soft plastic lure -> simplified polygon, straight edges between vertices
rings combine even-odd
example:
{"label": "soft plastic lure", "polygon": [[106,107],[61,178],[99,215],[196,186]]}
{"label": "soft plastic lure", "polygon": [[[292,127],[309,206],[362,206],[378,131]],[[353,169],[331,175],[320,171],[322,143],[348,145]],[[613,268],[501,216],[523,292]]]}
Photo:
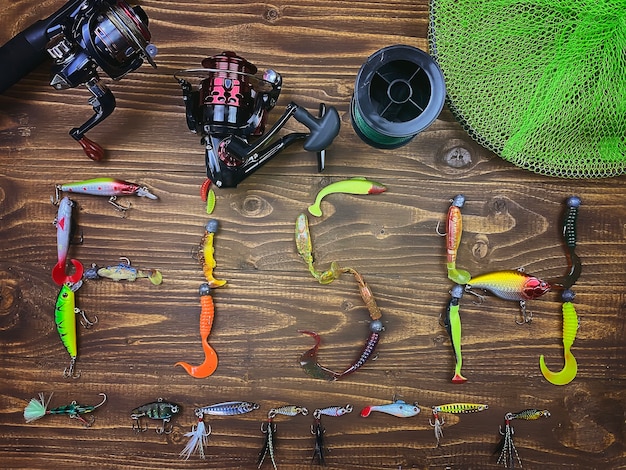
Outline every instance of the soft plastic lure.
{"label": "soft plastic lure", "polygon": [[200,330],[201,342],[205,357],[204,362],[198,366],[194,366],[185,362],[178,362],[174,365],[180,365],[186,370],[188,374],[196,378],[205,378],[214,373],[218,365],[218,357],[215,351],[207,341],[211,331],[214,318],[214,306],[213,299],[211,295],[211,289],[208,283],[203,283],[199,289],[201,309],[200,322]]}
{"label": "soft plastic lure", "polygon": [[484,404],[466,403],[451,403],[449,404],[440,405],[432,407],[433,421],[429,420],[430,425],[433,427],[435,436],[437,442],[437,446],[439,446],[440,440],[443,436],[443,426],[446,421],[438,415],[442,413],[461,414],[478,412],[488,409],[488,405]]}
{"label": "soft plastic lure", "polygon": [[80,377],[80,373],[75,374],[75,365],[78,354],[78,348],[76,324],[76,315],[80,314],[83,319],[82,325],[88,328],[97,322],[97,316],[93,321],[89,321],[86,317],[85,313],[75,306],[75,292],[82,286],[82,281],[73,284],[68,282],[62,286],[57,297],[55,308],[55,321],[60,338],[70,357],[70,364],[64,371],[63,376],[66,378],[72,378],[76,379]]}
{"label": "soft plastic lure", "polygon": [[83,266],[77,259],[71,259],[70,262],[75,266],[75,271],[74,275],[68,276],[66,273],[66,266],[69,247],[71,241],[73,224],[72,214],[75,203],[68,197],[64,197],[58,203],[58,207],[57,216],[54,222],[57,230],[57,251],[58,261],[52,270],[52,278],[57,285],[62,285],[66,282],[70,282],[74,283],[81,279],[83,272]]}
{"label": "soft plastic lure", "polygon": [[353,411],[353,407],[349,403],[345,406],[332,406],[314,410],[313,414],[314,422],[311,426],[311,432],[315,437],[314,451],[311,461],[320,465],[325,465],[325,454],[326,452],[324,435],[326,431],[321,422],[321,416],[330,416],[335,417],[342,416]]}
{"label": "soft plastic lure", "polygon": [[300,366],[304,369],[305,373],[314,378],[332,381],[337,380],[337,378],[341,376],[341,373],[333,371],[319,364],[317,357],[321,339],[317,333],[311,331],[299,330],[299,333],[308,335],[314,338],[315,344],[311,349],[303,353],[300,357]]}
{"label": "soft plastic lure", "polygon": [[446,241],[447,259],[446,265],[448,278],[458,284],[465,284],[471,279],[471,274],[467,271],[456,268],[456,261],[458,248],[460,244],[462,233],[462,222],[461,209],[465,203],[465,197],[460,194],[455,196],[448,210],[447,217]]}
{"label": "soft plastic lure", "polygon": [[115,281],[120,281],[125,280],[133,282],[137,279],[144,278],[148,278],[153,285],[160,285],[162,282],[162,275],[160,271],[156,269],[140,269],[133,266],[128,258],[123,257],[118,265],[103,267],[99,267],[93,263],[84,273],[84,278],[93,280],[101,278],[106,278]]}
{"label": "soft plastic lure", "polygon": [[317,279],[320,284],[328,284],[338,278],[344,271],[335,261],[331,262],[330,268],[326,271],[322,272],[316,270],[313,259],[311,238],[309,230],[307,214],[302,213],[297,217],[296,222],[295,236],[296,246],[298,252],[307,265],[310,273]]}
{"label": "soft plastic lure", "polygon": [[466,285],[465,290],[481,298],[483,297],[476,293],[470,289],[482,289],[490,292],[501,299],[519,302],[523,319],[523,323],[529,323],[532,319],[532,315],[527,314],[525,303],[528,300],[533,300],[538,298],[550,290],[551,286],[548,282],[527,274],[518,270],[507,270],[493,272],[473,277]]}
{"label": "soft plastic lure", "polygon": [[368,406],[362,409],[360,415],[363,417],[367,417],[374,411],[376,411],[402,418],[406,418],[415,416],[421,412],[417,402],[413,404],[408,404],[402,400],[395,400],[389,404]]}
{"label": "soft plastic lure", "polygon": [[550,412],[547,410],[531,409],[527,409],[516,413],[507,413],[504,418],[505,424],[504,432],[500,426],[499,432],[502,437],[497,447],[495,453],[500,453],[497,463],[502,463],[505,468],[514,468],[517,461],[522,468],[522,463],[513,440],[514,431],[512,426],[511,421],[515,419],[530,420],[536,420],[545,417],[550,417]]}
{"label": "soft plastic lure", "polygon": [[444,320],[444,326],[450,338],[451,343],[455,356],[455,368],[454,375],[452,379],[452,383],[463,383],[468,380],[461,374],[462,363],[461,340],[461,322],[459,312],[459,302],[463,295],[464,289],[462,285],[456,284],[450,292],[451,298],[447,305]]}
{"label": "soft plastic lure", "polygon": [[213,270],[216,266],[216,262],[214,258],[214,248],[213,244],[214,240],[214,236],[218,229],[219,223],[216,219],[210,219],[205,225],[205,233],[202,239],[199,260],[202,265],[204,275],[211,288],[221,287],[227,283],[227,281],[216,279],[213,275]]}
{"label": "soft plastic lure", "polygon": [[163,398],[158,398],[156,402],[147,403],[136,408],[131,411],[131,419],[133,420],[132,429],[138,432],[143,432],[147,431],[148,427],[143,428],[141,425],[141,418],[147,418],[162,421],[162,426],[156,428],[156,434],[170,434],[172,431],[171,427],[168,429],[164,428],[169,421],[180,412],[180,406],[175,403],[163,401]]}
{"label": "soft plastic lure", "polygon": [[48,405],[52,397],[52,393],[46,402],[43,393],[39,393],[39,398],[32,398],[24,410],[24,418],[27,423],[37,420],[46,415],[66,415],[73,419],[77,419],[86,427],[90,427],[94,421],[93,417],[89,420],[85,419],[82,415],[91,413],[101,406],[106,402],[107,398],[105,393],[98,394],[103,397],[102,401],[96,405],[79,405],[76,401],[72,401],[69,405],[48,409]]}
{"label": "soft plastic lure", "polygon": [[60,184],[55,186],[57,201],[61,192],[75,193],[109,197],[109,202],[118,210],[124,212],[131,207],[123,206],[116,202],[118,196],[134,195],[155,200],[159,198],[156,195],[152,194],[147,187],[143,187],[133,183],[113,178],[105,177],[75,182]]}
{"label": "soft plastic lure", "polygon": [[388,189],[383,185],[377,182],[368,180],[361,177],[357,177],[333,183],[326,186],[319,191],[313,204],[307,208],[311,215],[318,217],[322,216],[321,203],[322,199],[329,194],[338,193],[351,194],[355,195],[378,194],[385,192]]}
{"label": "soft plastic lure", "polygon": [[566,214],[563,221],[563,235],[567,248],[567,254],[569,267],[569,271],[562,284],[564,289],[568,289],[572,287],[578,279],[582,271],[582,263],[575,251],[577,242],[576,223],[581,202],[580,198],[576,196],[568,197],[566,202],[567,208]]}
{"label": "soft plastic lure", "polygon": [[576,311],[572,301],[575,295],[571,290],[567,289],[562,294],[563,301],[562,308],[563,323],[562,332],[562,338],[564,353],[564,365],[561,371],[557,372],[553,372],[549,370],[545,363],[544,355],[540,355],[539,361],[542,374],[549,382],[555,385],[565,385],[569,383],[576,377],[577,371],[577,362],[570,350],[574,342],[579,324]]}
{"label": "soft plastic lure", "polygon": [[265,458],[269,455],[274,470],[277,470],[277,467],[275,457],[275,449],[276,445],[275,441],[276,425],[273,421],[277,415],[291,416],[292,417],[299,414],[306,415],[308,414],[308,410],[304,407],[296,405],[288,405],[277,408],[272,408],[268,413],[267,421],[261,424],[261,432],[265,435],[263,447],[260,453],[257,461],[257,465],[260,470],[264,462]]}

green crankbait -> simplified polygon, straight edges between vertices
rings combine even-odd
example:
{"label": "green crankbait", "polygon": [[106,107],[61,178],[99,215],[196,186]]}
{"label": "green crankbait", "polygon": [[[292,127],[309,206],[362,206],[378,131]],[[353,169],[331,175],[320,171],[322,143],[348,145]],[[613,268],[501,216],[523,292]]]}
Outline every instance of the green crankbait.
{"label": "green crankbait", "polygon": [[383,184],[360,177],[356,177],[350,179],[329,184],[320,190],[317,195],[314,204],[308,207],[308,211],[314,216],[318,217],[322,216],[321,206],[321,202],[324,197],[330,194],[337,193],[341,193],[358,195],[377,194],[384,193],[387,189]]}

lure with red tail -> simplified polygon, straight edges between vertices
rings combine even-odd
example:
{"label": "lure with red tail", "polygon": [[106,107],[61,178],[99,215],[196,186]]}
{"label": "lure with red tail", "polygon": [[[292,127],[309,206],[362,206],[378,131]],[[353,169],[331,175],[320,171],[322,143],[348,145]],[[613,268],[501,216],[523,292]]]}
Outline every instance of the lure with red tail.
{"label": "lure with red tail", "polygon": [[57,216],[54,222],[57,230],[57,263],[52,270],[52,277],[55,283],[60,286],[67,282],[74,283],[81,279],[83,272],[83,266],[77,259],[71,259],[70,262],[75,266],[75,273],[70,276],[67,275],[66,268],[67,258],[72,235],[72,213],[75,203],[66,196],[59,201]]}
{"label": "lure with red tail", "polygon": [[322,216],[321,203],[323,198],[329,194],[338,193],[352,194],[356,195],[379,194],[384,192],[388,189],[383,185],[374,181],[368,180],[362,177],[353,178],[329,184],[320,190],[317,195],[314,204],[308,207],[308,210],[311,215],[318,217]]}

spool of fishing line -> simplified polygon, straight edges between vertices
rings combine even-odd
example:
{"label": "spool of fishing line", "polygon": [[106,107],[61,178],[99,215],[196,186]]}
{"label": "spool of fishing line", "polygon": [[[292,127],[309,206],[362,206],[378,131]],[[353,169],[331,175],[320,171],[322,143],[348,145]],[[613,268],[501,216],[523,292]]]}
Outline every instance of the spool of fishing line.
{"label": "spool of fishing line", "polygon": [[350,111],[353,128],[362,140],[374,147],[384,149],[393,149],[405,145],[437,118],[442,109],[446,95],[443,74],[433,59],[425,52],[415,47],[404,45],[394,45],[379,50],[369,57],[358,72]]}

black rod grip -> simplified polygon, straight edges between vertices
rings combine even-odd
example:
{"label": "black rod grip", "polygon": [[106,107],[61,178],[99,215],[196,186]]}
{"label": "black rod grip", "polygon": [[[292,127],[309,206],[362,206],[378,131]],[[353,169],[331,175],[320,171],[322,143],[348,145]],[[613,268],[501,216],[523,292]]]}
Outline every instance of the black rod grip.
{"label": "black rod grip", "polygon": [[46,60],[49,56],[46,50],[47,39],[45,33],[45,25],[43,20],[34,24],[30,27],[17,35],[0,48],[0,93],[2,93],[16,83]]}

